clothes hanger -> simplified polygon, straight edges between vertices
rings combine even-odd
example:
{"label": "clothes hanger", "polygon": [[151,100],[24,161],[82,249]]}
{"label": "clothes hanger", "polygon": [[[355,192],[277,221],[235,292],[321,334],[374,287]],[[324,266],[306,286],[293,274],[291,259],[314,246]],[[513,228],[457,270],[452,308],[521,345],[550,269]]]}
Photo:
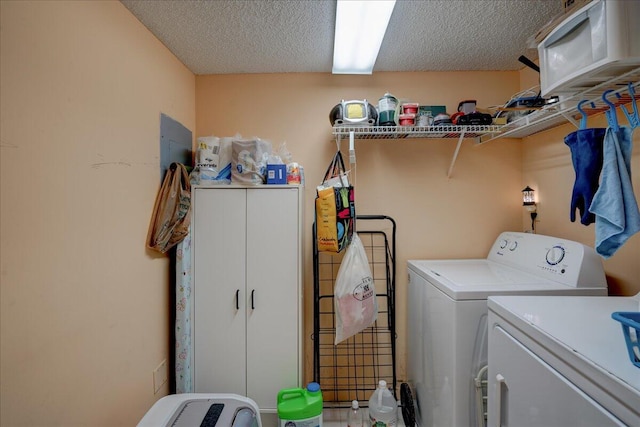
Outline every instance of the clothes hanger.
{"label": "clothes hanger", "polygon": [[[582,105],[590,101],[588,100],[583,100],[578,103],[577,108],[581,115],[581,119],[580,122],[579,129],[582,130],[587,128],[587,115],[585,111],[583,110]],[[591,102],[591,107],[595,110],[595,106],[593,102]]]}
{"label": "clothes hanger", "polygon": [[605,91],[602,95],[602,100],[610,107],[605,113],[610,128],[611,128],[615,131],[619,131],[619,125],[617,119],[616,110],[616,106],[606,98],[608,94],[614,91],[613,88]]}
{"label": "clothes hanger", "polygon": [[[627,119],[629,123],[629,128],[634,129],[640,126],[640,115],[639,117],[637,102],[635,96],[635,90],[632,82],[628,82],[628,91],[631,98],[632,107],[633,109],[633,113],[630,113],[624,105],[620,106]],[[616,94],[619,100],[622,98],[620,94]]]}

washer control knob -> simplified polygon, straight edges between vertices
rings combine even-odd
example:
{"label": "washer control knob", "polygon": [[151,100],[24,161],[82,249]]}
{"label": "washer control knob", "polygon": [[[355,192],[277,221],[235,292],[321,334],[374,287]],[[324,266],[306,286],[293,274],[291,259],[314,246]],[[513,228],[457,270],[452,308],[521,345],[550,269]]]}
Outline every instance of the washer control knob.
{"label": "washer control knob", "polygon": [[550,265],[556,265],[560,263],[564,258],[565,254],[565,250],[562,246],[556,245],[547,251],[546,258],[546,262]]}
{"label": "washer control knob", "polygon": [[509,242],[505,239],[501,239],[499,243],[500,248],[502,249],[506,248],[506,247],[508,243]]}
{"label": "washer control knob", "polygon": [[511,251],[515,251],[518,245],[518,243],[519,242],[515,241],[510,244],[509,249]]}

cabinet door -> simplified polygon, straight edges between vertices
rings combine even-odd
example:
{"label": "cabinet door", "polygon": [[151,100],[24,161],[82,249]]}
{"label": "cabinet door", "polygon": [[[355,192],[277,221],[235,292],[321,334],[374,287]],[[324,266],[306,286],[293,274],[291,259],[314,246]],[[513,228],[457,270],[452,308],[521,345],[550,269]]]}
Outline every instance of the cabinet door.
{"label": "cabinet door", "polygon": [[[491,330],[489,362],[489,403],[488,426],[547,427],[569,427],[573,426],[594,427],[625,426],[622,422],[533,353],[500,327],[496,326]],[[502,382],[496,381],[497,375],[501,376]]]}
{"label": "cabinet door", "polygon": [[299,346],[300,326],[299,310],[300,296],[300,224],[299,187],[291,188],[264,188],[248,190],[247,207],[247,395],[256,401],[261,409],[274,409],[279,389],[299,387],[300,350]]}
{"label": "cabinet door", "polygon": [[246,291],[245,254],[246,228],[246,189],[231,189],[197,188],[195,192],[192,231],[193,259],[193,292],[194,310],[192,327],[194,339],[194,392],[218,392],[246,395],[246,355],[245,332],[246,323],[245,312]]}

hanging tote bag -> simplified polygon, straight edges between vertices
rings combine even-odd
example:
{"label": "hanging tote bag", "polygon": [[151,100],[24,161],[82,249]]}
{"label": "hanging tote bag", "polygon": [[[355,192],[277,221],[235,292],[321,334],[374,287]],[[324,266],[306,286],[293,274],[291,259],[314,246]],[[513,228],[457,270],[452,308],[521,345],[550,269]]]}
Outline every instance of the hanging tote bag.
{"label": "hanging tote bag", "polygon": [[354,188],[349,183],[341,153],[337,151],[330,164],[321,185],[317,187],[317,194],[315,207],[316,215],[317,249],[321,252],[328,252],[339,253],[349,245],[354,232],[355,209],[354,196]]}
{"label": "hanging tote bag", "polygon": [[147,247],[162,253],[166,253],[171,248],[183,240],[188,233],[190,223],[191,187],[187,170],[185,166],[179,163],[172,163],[164,178],[162,186],[156,199],[147,237]]}
{"label": "hanging tote bag", "polygon": [[346,251],[337,274],[334,291],[336,327],[335,338],[336,345],[370,326],[377,320],[378,312],[378,307],[374,283],[365,249],[358,235],[354,232],[352,241]]}

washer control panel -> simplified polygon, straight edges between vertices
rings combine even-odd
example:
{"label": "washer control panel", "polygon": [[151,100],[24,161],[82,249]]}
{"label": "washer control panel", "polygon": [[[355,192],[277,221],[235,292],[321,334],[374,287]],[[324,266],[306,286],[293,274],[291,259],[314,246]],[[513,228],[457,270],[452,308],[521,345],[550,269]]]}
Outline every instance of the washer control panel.
{"label": "washer control panel", "polygon": [[551,248],[547,251],[546,258],[547,263],[552,266],[557,265],[563,261],[566,252],[563,246],[557,245]]}
{"label": "washer control panel", "polygon": [[606,286],[606,280],[601,260],[592,248],[577,242],[549,236],[516,232],[503,232],[495,241],[487,258],[493,261],[527,271],[564,284],[575,287],[597,287]]}

